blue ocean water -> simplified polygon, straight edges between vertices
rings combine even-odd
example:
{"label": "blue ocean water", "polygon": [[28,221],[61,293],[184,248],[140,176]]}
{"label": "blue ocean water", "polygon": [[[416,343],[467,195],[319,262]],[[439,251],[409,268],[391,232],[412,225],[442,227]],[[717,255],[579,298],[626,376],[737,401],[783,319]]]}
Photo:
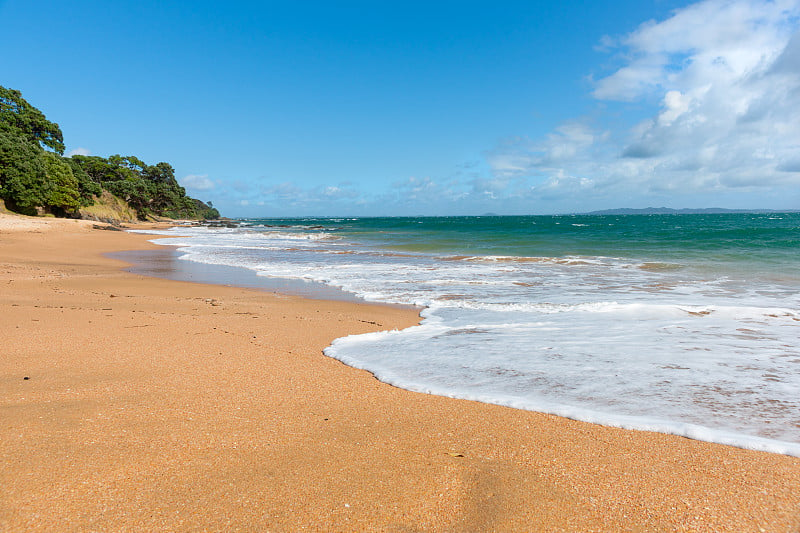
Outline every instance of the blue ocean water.
{"label": "blue ocean water", "polygon": [[249,268],[263,276],[312,280],[348,291],[370,301],[423,306],[421,325],[409,329],[338,338],[325,353],[353,366],[369,370],[382,380],[407,389],[536,410],[608,425],[673,433],[693,438],[800,456],[800,213],[738,214],[694,215],[621,215],[245,220],[239,228],[174,228],[155,242],[179,246],[184,260]]}

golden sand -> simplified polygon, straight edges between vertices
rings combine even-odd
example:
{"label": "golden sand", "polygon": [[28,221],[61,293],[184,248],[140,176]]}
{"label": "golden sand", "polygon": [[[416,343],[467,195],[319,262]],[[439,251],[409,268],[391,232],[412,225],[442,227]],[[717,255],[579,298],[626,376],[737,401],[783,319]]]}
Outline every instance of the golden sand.
{"label": "golden sand", "polygon": [[100,230],[85,222],[31,219],[0,215],[0,531],[800,531],[800,459],[706,443],[668,435],[609,428],[526,411],[408,392],[380,383],[369,374],[325,357],[321,352],[336,337],[375,330],[408,327],[419,319],[412,310],[350,303],[300,299],[259,291],[146,278],[122,271],[124,264],[101,256],[105,252],[152,247],[147,236]]}

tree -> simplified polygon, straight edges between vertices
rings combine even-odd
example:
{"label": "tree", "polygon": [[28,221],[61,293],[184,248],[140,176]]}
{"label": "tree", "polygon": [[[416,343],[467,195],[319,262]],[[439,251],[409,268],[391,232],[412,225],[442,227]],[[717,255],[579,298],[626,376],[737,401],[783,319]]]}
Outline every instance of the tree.
{"label": "tree", "polygon": [[63,137],[58,124],[48,121],[43,113],[25,101],[20,92],[0,86],[0,198],[6,200],[9,208],[34,215],[37,208],[43,207],[58,215],[72,214],[82,206],[88,206],[105,190],[127,202],[141,220],[153,216],[167,216],[173,218],[211,218],[220,216],[216,210],[198,200],[187,197],[185,189],[175,179],[173,167],[164,161],[151,166],[135,156],[112,155],[108,158],[77,155],[67,159],[62,156],[64,150]]}
{"label": "tree", "polygon": [[84,207],[92,205],[96,196],[100,196],[102,192],[102,188],[100,184],[94,181],[74,158],[65,158],[72,170],[73,174],[78,182],[78,188],[80,195],[80,205]]}
{"label": "tree", "polygon": [[145,166],[143,169],[143,177],[148,180],[157,183],[161,183],[168,184],[174,187],[178,187],[178,184],[174,176],[174,170],[172,166],[165,162],[161,162],[152,166]]}
{"label": "tree", "polygon": [[53,187],[51,182],[47,179],[46,169],[44,161],[44,152],[40,146],[25,139],[5,123],[0,122],[0,197],[7,201],[9,208],[30,214],[35,213],[35,207],[45,205],[51,193]]}
{"label": "tree", "polygon": [[125,176],[121,176],[115,170],[116,167],[110,165],[107,159],[97,156],[73,155],[71,159],[86,173],[90,180],[99,185],[107,181],[114,181],[120,179],[124,179]]}
{"label": "tree", "polygon": [[48,121],[42,112],[29,104],[22,96],[20,91],[6,88],[0,85],[0,121],[5,123],[16,129],[31,142],[50,148],[59,154],[63,154],[64,150],[63,136],[58,124]]}
{"label": "tree", "polygon": [[48,152],[44,152],[44,160],[47,178],[52,184],[48,197],[43,204],[50,207],[58,214],[64,214],[74,212],[81,206],[80,198],[79,183],[75,176],[69,163],[62,157],[54,153]]}
{"label": "tree", "polygon": [[152,198],[152,193],[147,184],[144,180],[135,177],[131,177],[123,180],[110,181],[103,184],[103,188],[107,190],[130,205],[136,211],[139,219],[146,219],[151,212],[149,208]]}

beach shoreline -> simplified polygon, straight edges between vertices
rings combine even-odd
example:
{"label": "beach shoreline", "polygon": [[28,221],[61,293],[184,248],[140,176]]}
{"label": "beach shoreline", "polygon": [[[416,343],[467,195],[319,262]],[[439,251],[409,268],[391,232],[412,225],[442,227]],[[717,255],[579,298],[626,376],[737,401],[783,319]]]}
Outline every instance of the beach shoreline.
{"label": "beach shoreline", "polygon": [[[269,292],[320,300],[331,300],[358,303],[368,303],[364,299],[340,289],[309,281],[260,276],[254,271],[241,267],[209,264],[179,259],[179,247],[160,244],[157,249],[129,250],[108,254],[109,258],[123,260],[130,265],[125,270],[134,274],[149,276],[164,279],[247,288]],[[151,239],[163,238],[163,235],[150,235]],[[393,307],[418,308],[411,306],[403,306],[388,304]]]}
{"label": "beach shoreline", "polygon": [[103,254],[139,249],[156,249],[149,235],[97,230],[88,222],[0,215],[1,329],[7,335],[1,367],[3,425],[0,429],[0,530],[293,530],[484,531],[578,530],[587,531],[641,530],[796,531],[800,528],[800,459],[646,432],[634,432],[503,407],[410,392],[395,388],[321,354],[336,337],[417,324],[417,311],[355,302],[312,300],[258,290],[166,280],[126,272],[124,263]]}

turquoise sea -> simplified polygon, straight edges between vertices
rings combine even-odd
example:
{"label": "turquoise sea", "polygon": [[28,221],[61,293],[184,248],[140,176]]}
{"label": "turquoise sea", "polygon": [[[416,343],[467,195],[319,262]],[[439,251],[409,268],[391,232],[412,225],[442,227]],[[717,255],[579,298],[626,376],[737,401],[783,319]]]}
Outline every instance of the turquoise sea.
{"label": "turquoise sea", "polygon": [[180,257],[186,261],[241,267],[275,279],[300,279],[341,289],[370,301],[422,306],[422,324],[405,330],[352,336],[337,340],[325,353],[350,365],[369,370],[382,380],[407,389],[531,409],[608,425],[673,433],[699,439],[800,456],[800,213],[730,214],[691,215],[602,215],[490,217],[324,218],[242,220],[236,228],[191,227],[168,230],[155,242],[179,246]]}

